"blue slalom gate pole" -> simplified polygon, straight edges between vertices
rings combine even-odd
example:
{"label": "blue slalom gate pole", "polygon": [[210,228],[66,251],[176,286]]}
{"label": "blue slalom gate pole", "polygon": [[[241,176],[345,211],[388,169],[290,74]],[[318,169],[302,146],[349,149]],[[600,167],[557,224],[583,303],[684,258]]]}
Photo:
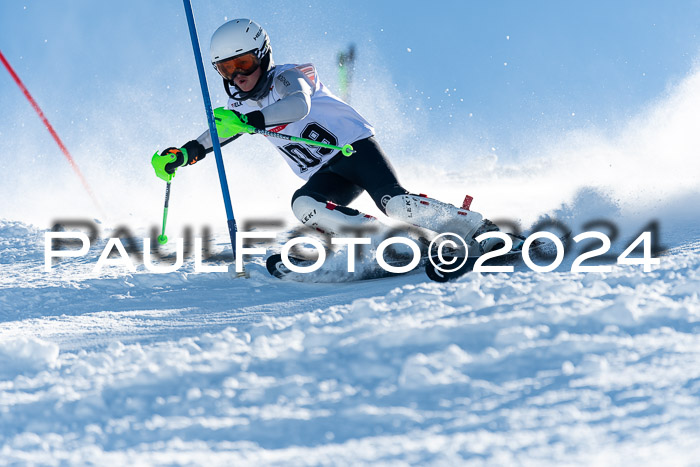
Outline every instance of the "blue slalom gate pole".
{"label": "blue slalom gate pole", "polygon": [[230,236],[234,260],[236,256],[236,236],[237,228],[232,208],[228,184],[225,172],[219,139],[213,114],[209,91],[204,68],[191,4],[191,0],[183,0],[187,20],[196,63],[211,137],[223,197],[227,216],[228,228]]}

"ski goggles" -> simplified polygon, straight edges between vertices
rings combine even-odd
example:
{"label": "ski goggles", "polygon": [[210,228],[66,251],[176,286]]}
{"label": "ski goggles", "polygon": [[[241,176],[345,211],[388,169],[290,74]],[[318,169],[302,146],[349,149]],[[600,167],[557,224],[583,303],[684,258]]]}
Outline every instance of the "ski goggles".
{"label": "ski goggles", "polygon": [[214,65],[219,74],[225,79],[231,81],[238,75],[248,76],[255,72],[260,65],[260,60],[253,51],[217,62]]}

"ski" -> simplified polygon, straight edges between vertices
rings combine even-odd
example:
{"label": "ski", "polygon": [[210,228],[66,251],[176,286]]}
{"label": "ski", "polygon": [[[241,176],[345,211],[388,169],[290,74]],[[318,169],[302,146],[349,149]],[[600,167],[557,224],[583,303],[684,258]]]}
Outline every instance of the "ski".
{"label": "ski", "polygon": [[[475,264],[480,256],[473,256],[467,257],[465,262],[464,256],[448,256],[444,257],[442,262],[437,256],[433,256],[425,263],[425,272],[430,279],[436,282],[447,282],[456,279],[473,270]],[[491,258],[484,262],[484,266],[498,266],[515,264],[522,259],[522,242],[518,247],[504,254]],[[537,253],[543,253],[552,246],[552,243],[543,241],[535,240],[529,248],[530,254]],[[464,261],[462,265],[453,271],[446,271],[442,269],[450,269],[450,266],[455,263],[460,263]],[[568,232],[558,238],[560,241],[565,242],[571,234]]]}
{"label": "ski", "polygon": [[[418,265],[411,271],[404,273],[396,273],[387,271],[375,263],[370,265],[362,262],[358,262],[358,269],[354,272],[349,272],[346,270],[318,271],[306,274],[293,272],[284,265],[281,254],[277,253],[270,256],[266,259],[266,268],[270,275],[279,279],[283,279],[304,282],[348,282],[370,280],[397,276],[414,272],[425,266],[428,262],[427,254],[422,256]],[[296,266],[307,267],[314,264],[315,260],[298,257],[289,255],[289,261]],[[387,264],[398,267],[406,265],[410,260],[407,258],[399,259],[385,259]],[[332,273],[332,277],[327,280],[322,280],[324,275],[330,276]]]}
{"label": "ski", "polygon": [[[309,273],[300,273],[292,271],[284,264],[280,253],[273,254],[266,259],[266,269],[270,275],[279,279],[291,280],[301,282],[348,282],[378,279],[400,275],[409,274],[423,268],[430,279],[437,282],[446,282],[457,278],[473,270],[475,264],[480,256],[463,257],[453,253],[445,255],[442,262],[435,254],[431,258],[426,250],[422,255],[418,264],[413,270],[402,273],[390,272],[381,267],[375,262],[357,261],[357,267],[355,272],[349,272],[345,269],[329,268],[325,265],[322,269]],[[489,266],[508,265],[516,263],[522,259],[521,242],[517,247],[507,253],[497,256],[486,261],[484,265]],[[307,267],[314,265],[317,260],[293,255],[288,255],[290,261],[294,266]],[[553,245],[549,242],[537,240],[530,245],[530,254],[544,253]],[[410,258],[406,257],[384,259],[389,266],[403,266],[409,263]],[[448,268],[455,262],[463,262],[462,266],[453,271],[445,272],[439,268]],[[563,242],[567,240],[571,233],[567,233],[558,238]],[[340,264],[345,267],[347,263],[341,260]],[[523,237],[513,236],[523,241]]]}

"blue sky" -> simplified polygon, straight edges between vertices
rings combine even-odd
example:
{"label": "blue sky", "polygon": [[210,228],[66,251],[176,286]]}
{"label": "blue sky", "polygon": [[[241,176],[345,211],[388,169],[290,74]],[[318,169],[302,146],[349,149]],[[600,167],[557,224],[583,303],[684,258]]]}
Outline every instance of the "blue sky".
{"label": "blue sky", "polygon": [[[663,94],[668,87],[688,74],[698,54],[697,26],[700,22],[700,1],[661,2],[605,1],[567,2],[442,2],[430,4],[416,1],[388,2],[361,1],[247,2],[218,2],[193,0],[193,5],[206,58],[210,34],[227,18],[251,16],[269,30],[277,62],[314,61],[329,85],[334,85],[333,54],[353,41],[358,47],[357,75],[371,78],[354,86],[372,86],[372,75],[388,76],[398,93],[396,107],[407,118],[446,137],[456,133],[487,136],[485,143],[515,151],[533,131],[566,131],[582,127],[612,128]],[[115,89],[141,89],[149,98],[149,105],[166,110],[183,132],[191,132],[189,117],[202,112],[185,18],[180,1],[125,1],[121,2],[4,0],[0,5],[0,47],[61,134],[98,132],[90,123],[80,123],[83,114],[99,109],[111,109],[112,117],[136,123],[143,101],[130,103],[116,96]],[[29,108],[5,71],[0,69],[0,104],[6,110],[0,126],[0,135],[16,134],[19,116],[30,131],[40,131]],[[215,73],[209,69],[210,88],[215,101],[225,97]]]}

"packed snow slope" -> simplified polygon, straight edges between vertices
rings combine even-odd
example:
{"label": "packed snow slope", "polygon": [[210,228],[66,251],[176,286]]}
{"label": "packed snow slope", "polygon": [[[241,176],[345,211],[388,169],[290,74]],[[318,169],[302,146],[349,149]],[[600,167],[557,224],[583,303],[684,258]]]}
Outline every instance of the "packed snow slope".
{"label": "packed snow slope", "polygon": [[525,463],[533,465],[610,464],[690,465],[700,457],[700,365],[700,241],[671,250],[650,273],[637,266],[615,267],[611,273],[529,272],[520,266],[515,274],[469,274],[452,284],[431,283],[421,274],[357,283],[321,284],[284,282],[268,277],[261,266],[250,265],[250,279],[233,279],[226,273],[193,274],[190,260],[180,272],[163,275],[107,268],[102,275],[89,274],[101,250],[94,247],[85,258],[64,260],[49,274],[43,272],[42,231],[18,222],[1,223],[0,300],[0,458],[3,463],[77,464],[346,465],[359,463],[468,465]]}
{"label": "packed snow slope", "polygon": [[[432,284],[422,273],[366,282],[304,283],[279,281],[268,276],[257,257],[247,266],[251,277],[234,279],[227,273],[194,273],[191,257],[178,272],[155,274],[138,265],[135,273],[117,266],[92,273],[108,237],[126,225],[135,236],[144,237],[161,216],[163,187],[147,165],[153,150],[197,136],[202,129],[188,120],[177,127],[163,111],[116,116],[108,134],[96,127],[87,140],[73,144],[75,158],[94,187],[109,216],[97,213],[65,161],[46,157],[46,146],[35,133],[17,134],[27,152],[3,165],[0,214],[0,463],[127,465],[131,464],[284,465],[350,464],[527,465],[698,465],[700,430],[700,162],[700,73],[695,71],[644,111],[621,125],[561,135],[535,135],[520,155],[481,153],[471,140],[422,137],[393,107],[399,97],[390,82],[377,75],[373,90],[356,89],[353,104],[377,126],[377,134],[407,187],[459,205],[466,192],[475,196],[473,208],[496,220],[511,220],[527,231],[540,220],[557,219],[574,231],[601,230],[613,238],[613,259],[654,222],[662,261],[648,273],[639,266],[614,266],[610,272],[574,274],[569,269],[581,248],[575,244],[557,271],[536,274],[520,264],[510,274],[468,274],[452,284]],[[263,138],[250,137],[245,144],[224,148],[238,225],[263,218],[290,222],[288,199],[298,184]],[[227,237],[213,160],[182,169],[173,183],[168,229],[173,243],[186,227],[212,226],[217,249],[226,252]],[[100,238],[84,257],[65,260],[44,272],[44,234],[57,219],[99,219]],[[149,106],[158,99],[117,92],[115,101]],[[129,154],[143,154],[143,163],[123,164],[123,135],[131,135]],[[372,214],[378,213],[365,196],[357,206]],[[105,110],[97,108],[90,121],[100,121]]]}

